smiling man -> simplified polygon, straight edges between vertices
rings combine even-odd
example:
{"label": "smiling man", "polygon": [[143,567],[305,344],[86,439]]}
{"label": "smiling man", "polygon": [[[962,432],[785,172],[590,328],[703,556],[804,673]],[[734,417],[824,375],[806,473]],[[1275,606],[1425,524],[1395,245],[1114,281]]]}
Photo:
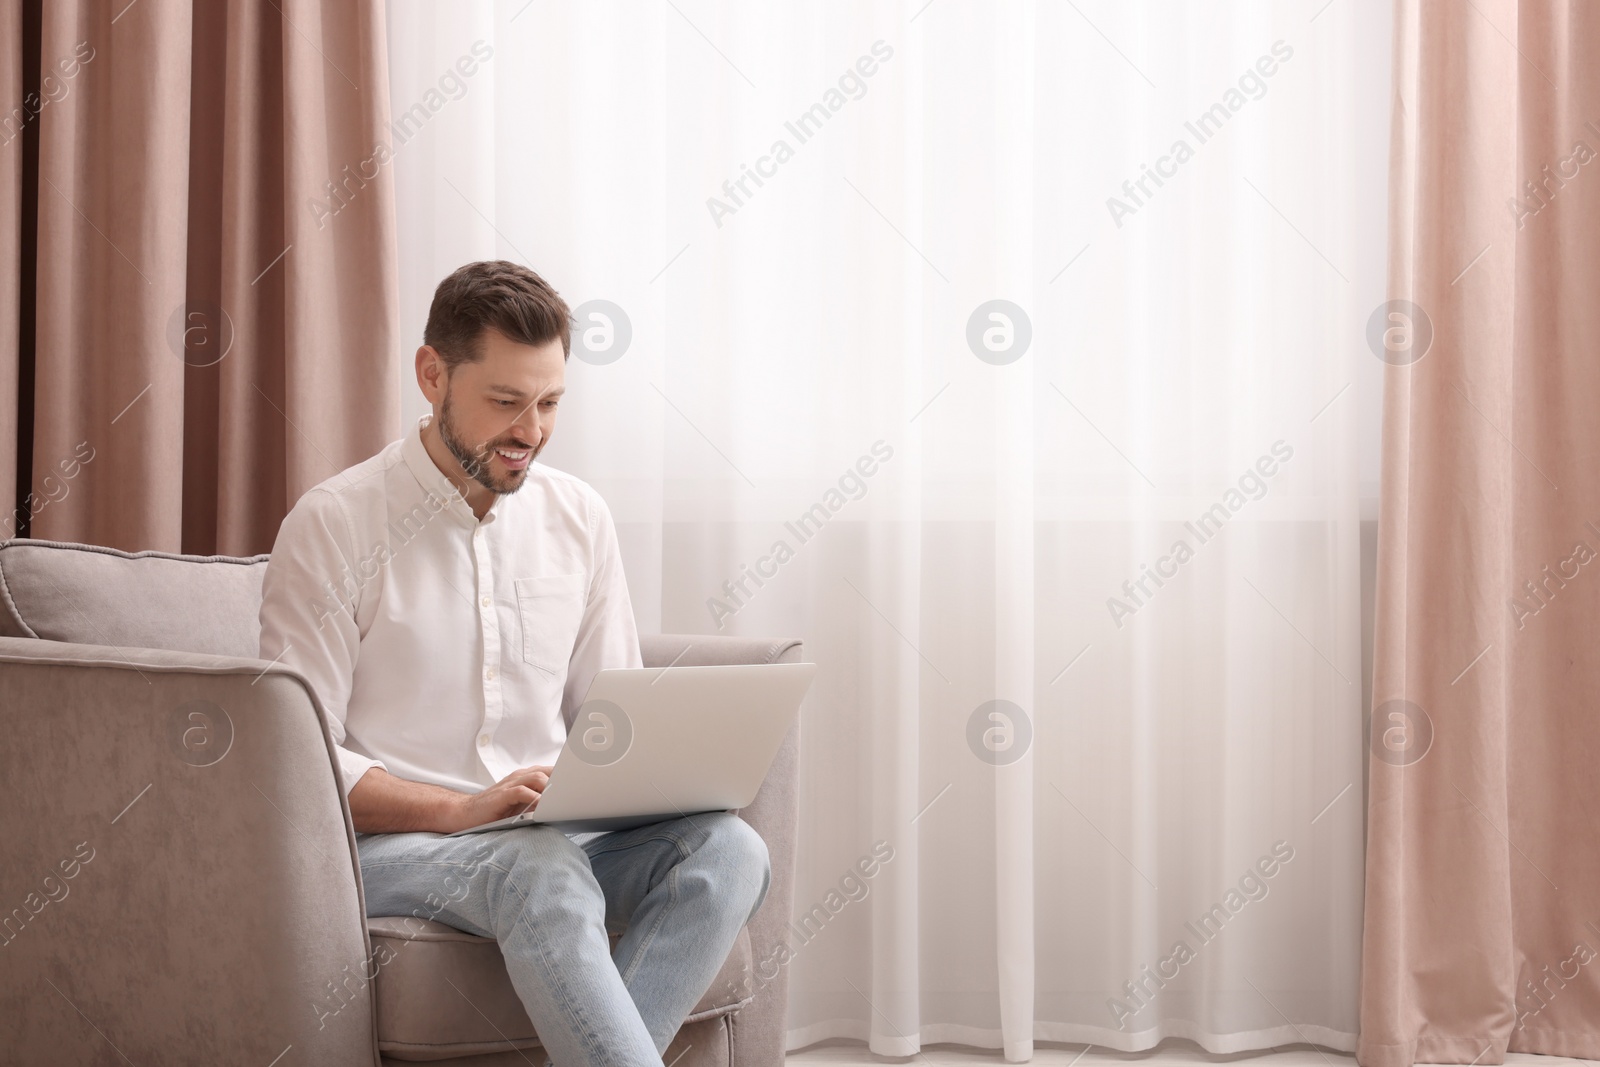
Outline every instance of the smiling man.
{"label": "smiling man", "polygon": [[[458,837],[446,836],[535,806],[591,680],[601,668],[641,666],[637,633],[610,510],[590,485],[535,461],[553,433],[570,351],[570,309],[539,275],[512,262],[492,261],[464,265],[438,285],[415,363],[417,382],[433,408],[404,438],[305,493],[282,523],[264,579],[260,655],[303,672],[323,703],[355,829],[369,916],[420,915],[499,942],[509,975],[548,1053],[557,1064],[655,1065],[765,896],[770,878],[766,845],[750,826],[731,813],[702,814],[604,834],[572,834],[534,824]],[[610,931],[623,933],[613,956]]]}

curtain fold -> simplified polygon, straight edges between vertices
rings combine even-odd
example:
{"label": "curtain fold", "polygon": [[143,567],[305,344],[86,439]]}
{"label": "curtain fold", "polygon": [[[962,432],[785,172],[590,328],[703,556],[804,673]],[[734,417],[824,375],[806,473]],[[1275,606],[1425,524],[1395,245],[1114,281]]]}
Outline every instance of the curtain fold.
{"label": "curtain fold", "polygon": [[1594,713],[1600,670],[1593,637],[1600,614],[1599,422],[1593,413],[1600,394],[1600,176],[1600,73],[1588,58],[1600,44],[1600,11],[1588,3],[1485,0],[1463,5],[1403,0],[1396,5],[1389,293],[1383,501],[1379,552],[1360,1061],[1364,1067],[1406,1067],[1415,1062],[1500,1063],[1508,1051],[1600,1058],[1600,718]]}
{"label": "curtain fold", "polygon": [[18,398],[21,390],[22,308],[21,304],[23,231],[24,117],[24,16],[22,3],[0,3],[0,53],[0,99],[17,102],[0,122],[0,251],[0,510],[0,540],[15,535],[22,517],[16,510],[19,457],[16,445],[20,428]]}
{"label": "curtain fold", "polygon": [[[240,554],[268,551],[284,511],[311,485],[374,453],[394,436],[397,419],[396,278],[391,173],[373,149],[388,136],[387,72],[382,3],[148,0],[126,5],[54,0],[42,7],[41,106],[25,120],[38,125],[38,254],[19,268],[38,277],[36,344],[20,356],[34,369],[34,388],[6,404],[7,420],[29,405],[34,429],[27,487],[17,493],[31,536],[138,549]],[[14,431],[0,438],[0,465],[17,462]],[[7,34],[7,54],[21,54],[20,34]]]}

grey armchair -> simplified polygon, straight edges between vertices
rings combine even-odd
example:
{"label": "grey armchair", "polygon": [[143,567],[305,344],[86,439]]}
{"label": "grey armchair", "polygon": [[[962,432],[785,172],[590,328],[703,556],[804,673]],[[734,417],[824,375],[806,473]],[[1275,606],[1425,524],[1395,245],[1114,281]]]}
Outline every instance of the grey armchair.
{"label": "grey armchair", "polygon": [[[536,1034],[510,984],[496,944],[418,916],[366,919],[353,833],[321,708],[300,675],[256,658],[261,577],[267,558],[198,557],[21,539],[0,543],[0,769],[0,1058],[8,1062],[226,1062],[271,1065],[383,1064],[421,1060],[470,1067],[543,1064]],[[770,1067],[782,1061],[787,974],[756,977],[751,961],[771,959],[791,916],[799,725],[786,740],[755,803],[741,812],[770,848],[772,881],[764,904],[665,1056],[676,1067]],[[799,641],[662,635],[640,637],[645,665],[763,662],[800,660]]]}

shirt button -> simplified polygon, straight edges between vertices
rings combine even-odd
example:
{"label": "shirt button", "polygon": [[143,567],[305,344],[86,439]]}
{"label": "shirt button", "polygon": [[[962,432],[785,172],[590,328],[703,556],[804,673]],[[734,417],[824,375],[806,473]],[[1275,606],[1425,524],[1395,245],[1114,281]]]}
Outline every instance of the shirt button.
{"label": "shirt button", "polygon": [[481,603],[483,607],[490,607],[492,604],[492,597],[486,596],[481,599]]}
{"label": "shirt button", "polygon": [[493,668],[486,669],[485,675],[486,679],[491,680],[495,679],[496,673]]}
{"label": "shirt button", "polygon": [[483,733],[478,740],[479,747],[487,747],[490,740],[489,735]]}
{"label": "shirt button", "polygon": [[475,530],[473,536],[479,539],[483,536],[483,530],[479,528]]}

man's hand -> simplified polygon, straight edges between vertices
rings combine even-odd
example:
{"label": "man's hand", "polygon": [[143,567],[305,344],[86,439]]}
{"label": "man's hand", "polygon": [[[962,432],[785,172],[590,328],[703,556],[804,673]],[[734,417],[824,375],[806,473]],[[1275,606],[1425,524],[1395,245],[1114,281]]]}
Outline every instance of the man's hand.
{"label": "man's hand", "polygon": [[548,783],[551,766],[537,765],[516,770],[492,786],[476,794],[456,794],[459,798],[451,815],[455,822],[450,831],[464,829],[520,814],[534,809]]}
{"label": "man's hand", "polygon": [[538,765],[519,769],[477,794],[466,794],[439,786],[406,780],[392,775],[379,766],[369,769],[349,792],[348,801],[355,830],[360,833],[425,832],[450,833],[533,810],[548,783],[551,766]]}

